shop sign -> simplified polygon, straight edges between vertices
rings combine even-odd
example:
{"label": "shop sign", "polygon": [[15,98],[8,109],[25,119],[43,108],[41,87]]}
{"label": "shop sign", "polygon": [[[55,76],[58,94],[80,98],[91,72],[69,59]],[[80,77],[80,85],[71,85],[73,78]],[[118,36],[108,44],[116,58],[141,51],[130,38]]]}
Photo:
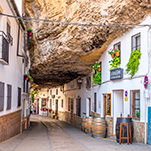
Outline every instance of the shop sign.
{"label": "shop sign", "polygon": [[110,70],[110,80],[115,80],[124,78],[123,77],[123,69],[119,68],[118,69]]}

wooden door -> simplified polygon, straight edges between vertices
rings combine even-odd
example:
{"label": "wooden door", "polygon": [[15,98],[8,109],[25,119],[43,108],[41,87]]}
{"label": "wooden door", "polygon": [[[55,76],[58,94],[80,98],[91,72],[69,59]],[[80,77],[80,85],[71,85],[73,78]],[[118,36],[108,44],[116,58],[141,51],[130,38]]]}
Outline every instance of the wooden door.
{"label": "wooden door", "polygon": [[104,118],[106,115],[106,95],[104,95]]}
{"label": "wooden door", "polygon": [[56,117],[58,114],[58,100],[56,100]]}
{"label": "wooden door", "polygon": [[88,98],[89,102],[89,116],[91,116],[91,98]]}

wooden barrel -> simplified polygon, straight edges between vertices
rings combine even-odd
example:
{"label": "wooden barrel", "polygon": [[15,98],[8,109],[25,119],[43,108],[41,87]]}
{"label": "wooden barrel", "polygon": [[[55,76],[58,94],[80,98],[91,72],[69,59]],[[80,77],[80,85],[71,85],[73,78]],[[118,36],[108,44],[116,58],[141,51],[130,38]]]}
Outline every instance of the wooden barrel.
{"label": "wooden barrel", "polygon": [[81,130],[84,131],[85,127],[85,119],[87,118],[83,117],[82,119],[82,123]]}
{"label": "wooden barrel", "polygon": [[85,128],[84,129],[85,133],[91,133],[92,131],[92,125],[93,117],[86,117],[85,122]]}
{"label": "wooden barrel", "polygon": [[92,124],[92,137],[97,138],[101,138],[106,136],[106,123],[104,118],[94,118]]}
{"label": "wooden barrel", "polygon": [[[116,140],[119,144],[119,140],[120,128],[120,123],[130,123],[131,127],[131,131],[132,141],[133,139],[133,127],[132,118],[130,117],[118,117],[116,123]],[[127,133],[126,126],[124,128],[124,137],[127,137]],[[125,138],[124,143],[127,143],[127,141]],[[123,135],[123,132],[122,133]]]}

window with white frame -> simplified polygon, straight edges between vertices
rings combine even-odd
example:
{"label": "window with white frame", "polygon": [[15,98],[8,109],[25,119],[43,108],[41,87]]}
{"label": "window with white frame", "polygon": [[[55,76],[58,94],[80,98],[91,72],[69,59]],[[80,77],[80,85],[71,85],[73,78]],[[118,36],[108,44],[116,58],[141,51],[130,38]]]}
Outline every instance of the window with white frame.
{"label": "window with white frame", "polygon": [[133,36],[132,37],[132,51],[138,50],[139,51],[140,51],[141,41],[141,37],[139,32],[138,34],[137,34]]}

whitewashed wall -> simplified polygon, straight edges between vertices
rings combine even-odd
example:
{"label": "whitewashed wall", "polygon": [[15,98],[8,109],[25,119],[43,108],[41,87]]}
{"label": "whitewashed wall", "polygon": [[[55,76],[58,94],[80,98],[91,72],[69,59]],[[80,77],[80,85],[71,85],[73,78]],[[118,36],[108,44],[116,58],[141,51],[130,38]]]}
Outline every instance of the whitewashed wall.
{"label": "whitewashed wall", "polygon": [[[7,26],[7,20],[9,20],[11,25],[11,35],[13,38],[13,46],[9,45],[9,65],[4,65],[0,63],[0,81],[5,83],[5,90],[4,107],[4,111],[0,112],[0,115],[6,114],[17,110],[21,109],[21,107],[17,108],[18,92],[18,87],[23,88],[23,84],[22,83],[23,79],[22,64],[22,59],[21,57],[17,57],[17,47],[18,29],[18,25],[16,19],[12,18],[9,18],[2,16],[0,18],[0,30],[4,31],[6,34]],[[7,84],[13,85],[12,86],[12,101],[11,110],[6,111],[7,103]],[[1,1],[0,6],[2,9],[4,14],[8,14],[13,15],[10,8],[7,3],[6,0],[2,0],[4,1]],[[19,51],[20,55],[22,51],[22,41],[21,39],[23,35],[23,31],[21,29],[20,36],[20,46]]]}

